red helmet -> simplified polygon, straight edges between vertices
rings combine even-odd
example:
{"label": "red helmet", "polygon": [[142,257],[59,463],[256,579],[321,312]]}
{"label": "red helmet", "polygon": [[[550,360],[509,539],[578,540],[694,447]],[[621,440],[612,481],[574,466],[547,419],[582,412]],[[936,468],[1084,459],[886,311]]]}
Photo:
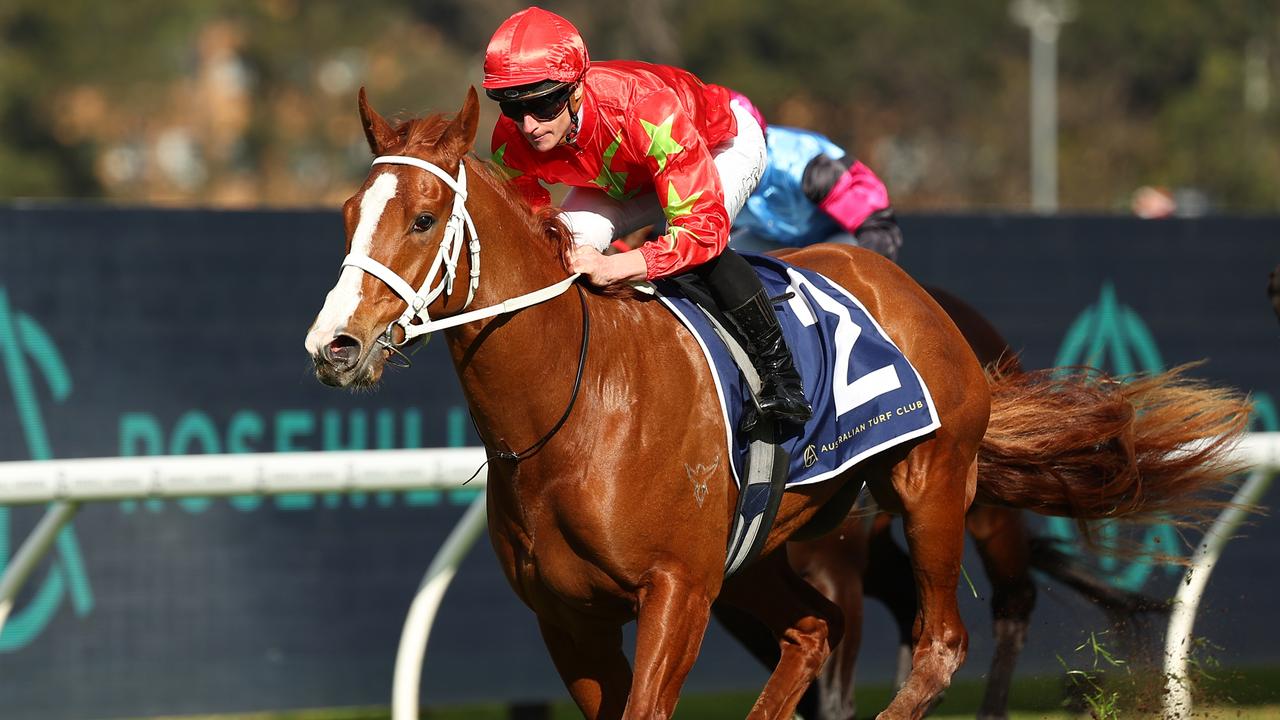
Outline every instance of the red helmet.
{"label": "red helmet", "polygon": [[577,29],[565,18],[537,7],[530,7],[511,16],[499,26],[486,49],[483,85],[490,97],[499,101],[522,100],[546,94],[568,83],[576,82],[582,78],[589,64],[589,58],[585,43]]}

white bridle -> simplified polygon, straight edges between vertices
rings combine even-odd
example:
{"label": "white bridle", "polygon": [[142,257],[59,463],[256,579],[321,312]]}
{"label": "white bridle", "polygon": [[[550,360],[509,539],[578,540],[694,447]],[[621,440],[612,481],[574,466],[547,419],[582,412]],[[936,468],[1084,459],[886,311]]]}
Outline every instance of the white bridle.
{"label": "white bridle", "polygon": [[[451,214],[446,224],[439,249],[423,284],[417,291],[396,272],[365,254],[352,251],[342,262],[343,267],[352,266],[368,272],[383,281],[406,302],[407,308],[399,318],[389,323],[381,342],[389,346],[401,345],[418,336],[527,307],[555,297],[566,291],[579,275],[575,273],[561,282],[489,307],[432,321],[425,308],[442,294],[451,296],[462,246],[469,229],[471,238],[468,244],[470,267],[467,299],[462,308],[468,307],[474,298],[480,279],[480,242],[477,230],[465,204],[467,195],[465,163],[460,161],[456,179],[434,164],[415,157],[394,155],[374,158],[372,165],[393,164],[413,166],[431,172],[455,192]],[[393,342],[392,329],[398,325],[403,329],[404,339],[398,344]],[[444,272],[438,283],[432,287],[442,268]]]}

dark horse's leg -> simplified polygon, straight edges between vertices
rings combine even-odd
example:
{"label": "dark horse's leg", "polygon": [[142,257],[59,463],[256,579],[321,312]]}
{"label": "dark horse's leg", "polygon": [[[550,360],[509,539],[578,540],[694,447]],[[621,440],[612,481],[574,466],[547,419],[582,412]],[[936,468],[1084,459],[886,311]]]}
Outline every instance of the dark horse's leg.
{"label": "dark horse's leg", "polygon": [[983,699],[978,714],[979,720],[996,720],[1008,717],[1008,696],[1017,659],[1024,643],[1036,596],[1035,587],[1029,572],[1031,547],[1028,529],[1020,510],[993,506],[979,505],[972,508],[967,518],[967,527],[974,540],[988,578],[992,585],[992,609],[995,649]]}
{"label": "dark horse's leg", "polygon": [[[1008,696],[1017,659],[1025,640],[1036,593],[1030,574],[1030,540],[1028,530],[1020,510],[993,506],[973,506],[966,517],[966,527],[975,544],[992,588],[991,606],[995,647],[983,699],[978,715],[980,720],[994,720],[1007,717]],[[916,609],[914,581],[908,570],[909,560],[890,533],[891,516],[880,514],[871,534],[869,567],[864,582],[867,595],[883,601],[895,618],[905,656],[901,652],[895,681],[901,686],[910,672],[911,625]]]}
{"label": "dark horse's leg", "polygon": [[546,646],[563,682],[586,719],[592,720],[622,717],[631,684],[631,668],[622,649],[622,633],[620,628],[580,625],[570,630],[554,625],[539,615],[539,626]]}
{"label": "dark horse's leg", "polygon": [[910,675],[913,639],[913,628],[917,612],[916,591],[909,557],[894,539],[892,533],[893,516],[887,513],[878,513],[871,524],[870,534],[867,540],[868,563],[863,585],[866,595],[881,602],[893,617],[898,633],[899,646],[894,678],[894,689],[900,689]]}
{"label": "dark horse's leg", "polygon": [[[816,679],[804,694],[795,710],[805,720],[854,720],[856,708],[853,679],[860,646],[864,578],[873,578],[867,569],[868,556],[868,526],[871,520],[866,514],[855,511],[833,532],[814,541],[787,543],[786,552],[790,565],[802,578],[839,607],[844,621],[844,633]],[[718,600],[713,610],[720,623],[770,671],[777,666],[781,653],[779,641],[754,615]],[[906,554],[899,550],[902,559],[901,572],[906,573],[906,597],[905,642],[909,649],[911,625],[915,614],[915,593]],[[910,668],[908,662],[902,680]]]}
{"label": "dark horse's leg", "polygon": [[802,577],[841,609],[845,623],[844,632],[832,655],[823,666],[819,676],[806,693],[799,707],[800,715],[808,720],[853,720],[857,709],[854,688],[854,673],[861,644],[864,580],[867,567],[867,527],[872,519],[856,512],[848,518],[838,531],[812,542],[788,544],[788,556],[793,568],[803,568]]}
{"label": "dark horse's leg", "polygon": [[747,718],[791,718],[804,691],[816,676],[843,632],[840,609],[796,574],[787,561],[784,549],[762,558],[744,569],[725,586],[717,603],[730,608],[722,609],[722,614],[734,617],[733,609],[749,614],[767,627],[772,633],[780,650],[773,672]]}

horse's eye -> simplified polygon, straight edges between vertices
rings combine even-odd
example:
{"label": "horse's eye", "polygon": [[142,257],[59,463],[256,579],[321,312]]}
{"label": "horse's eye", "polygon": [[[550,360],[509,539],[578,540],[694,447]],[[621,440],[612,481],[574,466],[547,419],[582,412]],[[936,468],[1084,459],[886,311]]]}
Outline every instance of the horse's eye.
{"label": "horse's eye", "polygon": [[432,215],[424,213],[417,216],[413,223],[412,230],[415,232],[424,232],[433,227],[436,221]]}

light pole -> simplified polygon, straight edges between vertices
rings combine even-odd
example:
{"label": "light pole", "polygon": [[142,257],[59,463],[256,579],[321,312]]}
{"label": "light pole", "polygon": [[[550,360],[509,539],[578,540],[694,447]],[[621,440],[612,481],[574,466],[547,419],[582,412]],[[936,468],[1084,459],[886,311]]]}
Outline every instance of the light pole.
{"label": "light pole", "polygon": [[1030,110],[1031,200],[1033,212],[1054,213],[1058,208],[1057,175],[1057,112],[1056,67],[1057,41],[1061,27],[1075,16],[1076,8],[1073,0],[1012,0],[1009,11],[1015,21],[1028,28],[1030,37]]}

